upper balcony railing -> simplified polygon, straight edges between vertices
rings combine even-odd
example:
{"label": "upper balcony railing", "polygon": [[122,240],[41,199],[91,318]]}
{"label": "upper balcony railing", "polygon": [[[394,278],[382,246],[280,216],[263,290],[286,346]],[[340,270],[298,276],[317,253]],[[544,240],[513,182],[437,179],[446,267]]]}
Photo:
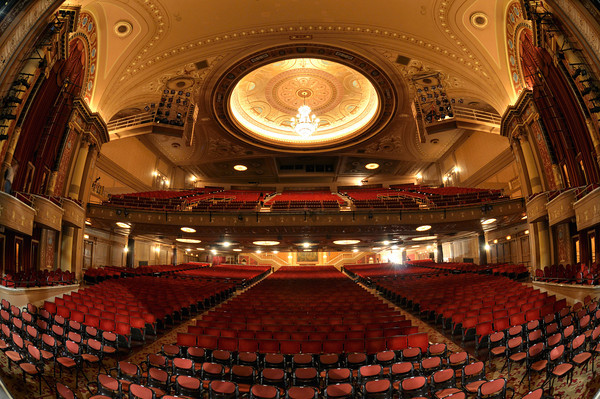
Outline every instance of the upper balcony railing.
{"label": "upper balcony railing", "polygon": [[149,112],[147,113],[139,114],[127,117],[120,118],[110,122],[107,125],[108,131],[111,132],[127,128],[134,127],[149,123],[153,123],[155,117],[154,113]]}
{"label": "upper balcony railing", "polygon": [[455,118],[467,119],[479,122],[500,125],[501,121],[501,117],[497,114],[489,112],[467,108],[458,106],[453,106]]}

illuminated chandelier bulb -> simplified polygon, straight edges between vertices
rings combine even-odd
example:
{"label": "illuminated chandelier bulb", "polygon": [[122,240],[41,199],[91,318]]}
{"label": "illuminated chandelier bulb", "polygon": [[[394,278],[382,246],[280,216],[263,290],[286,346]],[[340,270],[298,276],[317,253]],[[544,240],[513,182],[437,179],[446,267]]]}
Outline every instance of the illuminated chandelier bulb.
{"label": "illuminated chandelier bulb", "polygon": [[317,130],[320,120],[313,113],[311,116],[311,108],[307,105],[303,105],[299,107],[297,117],[291,119],[291,125],[295,132],[304,138],[306,138],[313,134]]}

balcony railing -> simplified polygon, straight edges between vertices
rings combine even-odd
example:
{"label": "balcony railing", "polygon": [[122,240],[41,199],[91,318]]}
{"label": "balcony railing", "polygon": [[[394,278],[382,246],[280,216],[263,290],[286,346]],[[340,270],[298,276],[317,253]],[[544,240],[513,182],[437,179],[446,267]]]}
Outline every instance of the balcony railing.
{"label": "balcony railing", "polygon": [[497,114],[489,112],[472,109],[458,106],[453,106],[455,118],[467,119],[472,120],[479,122],[500,125],[501,121],[501,117]]}

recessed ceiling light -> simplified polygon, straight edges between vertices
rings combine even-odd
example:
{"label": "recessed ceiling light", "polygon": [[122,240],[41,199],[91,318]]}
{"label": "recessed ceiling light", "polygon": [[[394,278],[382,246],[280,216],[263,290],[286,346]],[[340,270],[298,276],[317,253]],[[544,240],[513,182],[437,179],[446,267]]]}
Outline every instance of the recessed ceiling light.
{"label": "recessed ceiling light", "polygon": [[310,252],[313,250],[309,249],[305,249],[302,251],[306,252]]}
{"label": "recessed ceiling light", "polygon": [[438,237],[434,235],[432,236],[427,236],[415,237],[411,239],[414,241],[422,241],[433,240],[437,238]]}
{"label": "recessed ceiling light", "polygon": [[310,247],[310,243],[306,242],[305,242],[301,245],[305,248],[309,248]]}
{"label": "recessed ceiling light", "polygon": [[246,171],[248,169],[247,166],[246,166],[242,164],[238,164],[233,167],[236,171]]}
{"label": "recessed ceiling light", "polygon": [[211,249],[210,251],[213,255],[217,254],[217,250],[215,249]]}
{"label": "recessed ceiling light", "polygon": [[228,247],[232,244],[230,242],[226,241],[224,242],[223,242],[220,244],[224,247]]}
{"label": "recessed ceiling light", "polygon": [[506,238],[506,240],[510,240],[512,237],[509,235],[507,235]]}
{"label": "recessed ceiling light", "polygon": [[236,252],[240,252],[243,250],[239,248],[234,248],[233,251]]}
{"label": "recessed ceiling light", "polygon": [[277,250],[272,251],[273,254],[277,254],[280,252]]}
{"label": "recessed ceiling light", "polygon": [[259,249],[255,251],[257,252],[255,253],[259,254],[263,252]]}
{"label": "recessed ceiling light", "polygon": [[499,243],[498,242],[498,239],[494,239],[493,242],[495,244]]}
{"label": "recessed ceiling light", "polygon": [[92,225],[91,221],[90,220],[86,220],[85,223],[87,225]]}
{"label": "recessed ceiling light", "polygon": [[369,163],[365,165],[365,168],[371,170],[373,170],[379,168],[379,164],[377,163]]}
{"label": "recessed ceiling light", "polygon": [[352,252],[357,253],[358,251],[359,250],[355,248],[355,250],[354,248]]}
{"label": "recessed ceiling light", "polygon": [[426,231],[431,229],[431,226],[429,225],[423,225],[418,227],[417,226],[416,231]]}
{"label": "recessed ceiling light", "polygon": [[186,248],[185,250],[186,252],[190,252],[192,250],[190,248]]}
{"label": "recessed ceiling light", "polygon": [[200,251],[204,251],[205,249],[206,248],[198,247],[199,248],[195,248]]}
{"label": "recessed ceiling light", "polygon": [[84,234],[83,238],[84,236],[84,239],[89,239],[89,235],[88,234]]}
{"label": "recessed ceiling light", "polygon": [[411,248],[418,248],[421,246],[419,245],[412,245]]}
{"label": "recessed ceiling light", "polygon": [[281,242],[278,241],[270,240],[263,240],[259,241],[253,241],[254,246],[255,245],[264,246],[272,246],[277,245]]}
{"label": "recessed ceiling light", "polygon": [[373,247],[372,250],[375,251],[381,250],[381,248],[379,247]]}
{"label": "recessed ceiling light", "polygon": [[360,243],[360,240],[354,239],[344,239],[342,240],[337,240],[333,241],[334,244],[339,245],[352,245]]}
{"label": "recessed ceiling light", "polygon": [[199,243],[202,241],[198,239],[182,238],[176,238],[176,241],[184,243]]}
{"label": "recessed ceiling light", "polygon": [[194,233],[197,231],[193,228],[189,227],[181,227],[181,231],[188,233]]}
{"label": "recessed ceiling light", "polygon": [[123,222],[116,222],[116,225],[119,227],[123,228],[127,228],[127,229],[131,228],[131,225],[127,223]]}
{"label": "recessed ceiling light", "polygon": [[523,217],[520,219],[525,220],[527,219],[527,215],[523,215],[525,216],[521,216]]}
{"label": "recessed ceiling light", "polygon": [[527,235],[530,233],[529,230],[525,230],[524,234],[525,233]]}
{"label": "recessed ceiling light", "polygon": [[494,218],[489,218],[491,219],[487,219],[481,222],[482,225],[486,225],[496,222],[496,219]]}

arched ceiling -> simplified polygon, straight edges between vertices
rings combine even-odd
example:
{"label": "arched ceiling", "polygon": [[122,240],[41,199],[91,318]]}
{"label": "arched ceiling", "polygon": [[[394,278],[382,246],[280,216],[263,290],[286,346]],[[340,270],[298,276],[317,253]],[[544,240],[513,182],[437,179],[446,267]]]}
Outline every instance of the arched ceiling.
{"label": "arched ceiling", "polygon": [[500,113],[515,100],[506,54],[505,15],[511,0],[418,0],[406,1],[372,0],[321,1],[311,0],[220,0],[68,0],[65,4],[78,5],[94,16],[98,25],[98,62],[95,86],[90,106],[108,120],[120,113],[143,108],[148,104],[158,102],[163,91],[173,79],[185,78],[197,106],[192,140],[149,134],[139,139],[191,173],[209,176],[217,163],[247,157],[265,163],[277,153],[231,137],[216,121],[211,104],[216,85],[230,66],[253,54],[283,45],[323,45],[358,54],[378,66],[393,82],[399,104],[385,129],[358,145],[331,155],[345,157],[340,163],[354,156],[394,161],[391,174],[413,174],[438,159],[466,134],[458,129],[437,134],[435,140],[419,137],[411,108],[414,95],[411,78],[426,73],[439,73],[450,97],[465,99],[465,106]]}

